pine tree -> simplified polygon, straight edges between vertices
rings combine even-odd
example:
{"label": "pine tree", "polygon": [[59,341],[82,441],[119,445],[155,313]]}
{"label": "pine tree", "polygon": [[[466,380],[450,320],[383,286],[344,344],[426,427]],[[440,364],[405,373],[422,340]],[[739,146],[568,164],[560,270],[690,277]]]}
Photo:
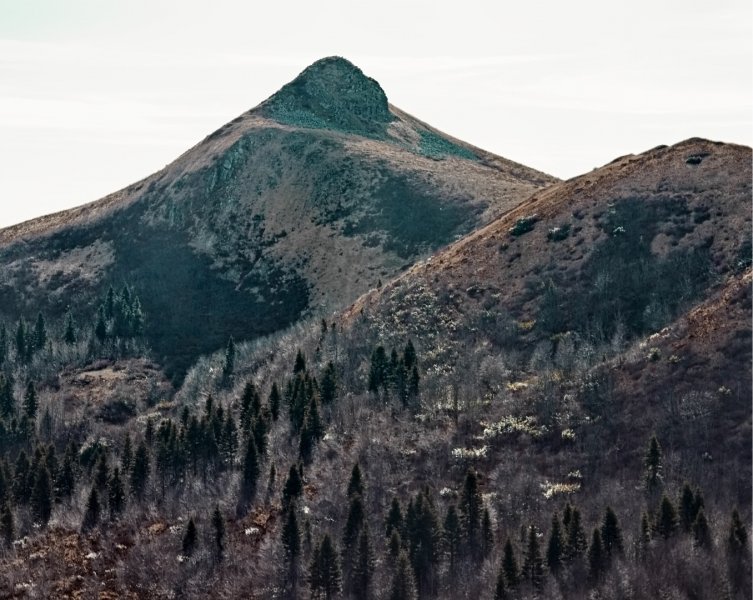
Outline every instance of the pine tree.
{"label": "pine tree", "polygon": [[41,466],[37,471],[33,487],[31,500],[33,512],[36,519],[38,519],[44,528],[49,521],[52,511],[52,487],[50,474],[46,466]]}
{"label": "pine tree", "polygon": [[645,478],[645,483],[648,490],[653,491],[657,490],[661,484],[662,478],[662,452],[657,438],[654,434],[650,439],[644,458]]}
{"label": "pine tree", "polygon": [[373,576],[375,568],[374,558],[370,540],[368,526],[364,525],[359,537],[356,557],[353,566],[350,589],[351,588],[355,597],[364,600],[370,599]]}
{"label": "pine tree", "polygon": [[35,422],[38,408],[38,402],[36,393],[33,382],[29,381],[24,398],[24,411],[25,415],[32,423]]}
{"label": "pine tree", "polygon": [[232,335],[229,339],[226,347],[224,364],[223,369],[223,378],[227,381],[233,375],[235,366],[235,358],[236,350],[234,341]]}
{"label": "pine tree", "polygon": [[677,512],[671,500],[665,495],[662,498],[656,525],[656,530],[663,538],[667,539],[673,535],[677,528],[678,524]]}
{"label": "pine tree", "polygon": [[564,551],[564,542],[561,523],[560,525],[559,515],[555,512],[552,518],[552,522],[549,540],[548,542],[546,556],[547,565],[552,573],[557,573],[561,567]]}
{"label": "pine tree", "polygon": [[86,532],[96,527],[99,522],[100,514],[100,504],[96,488],[92,486],[87,502],[84,517],[82,523],[82,531]]}
{"label": "pine tree", "polygon": [[581,522],[581,515],[578,508],[573,508],[569,527],[566,548],[566,555],[569,561],[583,555],[587,548],[587,542],[585,532]]}
{"label": "pine tree", "polygon": [[130,486],[131,492],[137,499],[141,500],[145,492],[148,480],[150,463],[147,449],[143,442],[138,445],[133,461],[130,477]]}
{"label": "pine tree", "polygon": [[11,547],[15,533],[15,522],[9,502],[5,501],[1,512],[0,513],[0,535],[6,548]]}
{"label": "pine tree", "polygon": [[359,464],[357,463],[353,466],[347,489],[347,496],[350,500],[356,495],[363,497],[365,490],[362,473]]}
{"label": "pine tree", "polygon": [[497,576],[495,588],[494,600],[508,600],[509,596],[507,590],[507,586],[505,580],[505,575],[504,570],[501,566]]}
{"label": "pine tree", "polygon": [[394,531],[395,531],[402,535],[404,532],[404,521],[399,501],[397,497],[393,497],[388,515],[385,522],[385,534],[388,540]]}
{"label": "pine tree", "polygon": [[215,555],[217,562],[222,562],[224,555],[225,525],[223,517],[218,505],[214,510],[211,519],[214,535]]}
{"label": "pine tree", "polygon": [[315,551],[310,570],[310,585],[313,598],[321,598],[328,600],[338,595],[342,588],[342,578],[336,549],[329,535],[326,533]]}
{"label": "pine tree", "polygon": [[471,555],[477,560],[482,557],[481,549],[482,543],[480,538],[481,520],[483,508],[483,503],[481,494],[478,483],[478,477],[476,471],[471,468],[467,471],[464,484],[460,505],[463,521],[465,537]]}
{"label": "pine tree", "polygon": [[622,555],[624,549],[622,533],[617,517],[612,508],[609,505],[606,509],[600,533],[605,554],[607,558],[617,555]]}
{"label": "pine tree", "polygon": [[185,531],[182,541],[182,554],[188,557],[192,556],[197,543],[197,530],[195,524],[194,519],[190,518]]}
{"label": "pine tree", "polygon": [[268,401],[271,414],[273,420],[276,422],[279,417],[280,408],[281,402],[281,396],[276,382],[274,382],[271,389]]}
{"label": "pine tree", "polygon": [[65,326],[63,339],[66,344],[71,345],[75,344],[77,340],[75,325],[72,313],[69,309],[66,314],[65,321]]}
{"label": "pine tree", "polygon": [[449,568],[451,576],[455,572],[457,559],[459,554],[462,540],[462,533],[460,519],[454,504],[451,504],[448,508],[443,527],[445,544],[449,560]]}
{"label": "pine tree", "polygon": [[104,342],[107,337],[107,322],[105,312],[105,307],[101,305],[98,310],[98,314],[97,321],[95,325],[94,332],[96,337],[100,343]]}
{"label": "pine tree", "polygon": [[303,482],[301,478],[299,469],[295,465],[291,465],[288,477],[284,485],[282,499],[283,510],[287,510],[292,501],[300,497],[303,493]]}
{"label": "pine tree", "polygon": [[297,517],[295,509],[292,507],[287,510],[285,522],[282,529],[282,543],[285,554],[287,564],[291,572],[294,572],[301,552],[301,543],[300,534]]}
{"label": "pine tree", "polygon": [[514,588],[520,583],[520,572],[514,550],[510,539],[508,538],[504,547],[502,563],[502,568],[508,588]]}
{"label": "pine tree", "polygon": [[293,371],[294,374],[303,373],[306,371],[306,362],[302,350],[298,349],[295,360]]}
{"label": "pine tree", "polygon": [[120,469],[115,467],[109,480],[108,485],[108,501],[111,519],[116,518],[123,510],[125,506],[126,498],[124,486],[120,474]]}
{"label": "pine tree", "polygon": [[322,375],[321,386],[321,401],[325,406],[333,403],[337,394],[337,386],[336,373],[334,365],[331,361],[327,363]]}
{"label": "pine tree", "polygon": [[713,548],[713,542],[709,525],[705,515],[705,511],[702,507],[698,513],[692,527],[695,546],[703,549],[709,551]]}
{"label": "pine tree", "polygon": [[41,312],[39,312],[37,318],[35,326],[34,333],[33,345],[35,350],[43,350],[47,342],[47,334],[45,322],[44,318]]}
{"label": "pine tree", "polygon": [[417,600],[417,595],[415,577],[407,553],[403,550],[398,557],[397,564],[389,596],[389,600]]}
{"label": "pine tree", "polygon": [[259,475],[259,463],[255,441],[250,435],[246,445],[246,450],[244,458],[241,486],[241,496],[240,501],[241,507],[245,510],[253,499],[256,493],[257,484]]}
{"label": "pine tree", "polygon": [[592,536],[592,540],[588,550],[589,577],[592,582],[597,582],[600,578],[605,569],[606,561],[605,553],[600,532],[598,528],[594,528]]}
{"label": "pine tree", "polygon": [[686,482],[682,488],[678,505],[679,509],[679,520],[680,526],[685,533],[690,533],[696,515],[695,500],[695,496],[688,482]]}
{"label": "pine tree", "polygon": [[529,528],[527,546],[524,555],[524,560],[522,570],[522,580],[526,581],[534,590],[539,590],[543,587],[544,577],[543,560],[542,560],[538,538],[535,527],[532,524]]}

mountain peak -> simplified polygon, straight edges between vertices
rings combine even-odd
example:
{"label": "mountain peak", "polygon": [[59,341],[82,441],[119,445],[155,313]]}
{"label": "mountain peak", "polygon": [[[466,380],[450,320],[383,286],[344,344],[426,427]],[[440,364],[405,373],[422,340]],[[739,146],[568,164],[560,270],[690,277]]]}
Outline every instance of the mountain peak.
{"label": "mountain peak", "polygon": [[338,56],[322,58],[313,63],[260,106],[261,112],[267,116],[288,125],[322,129],[330,129],[372,137],[381,137],[385,132],[387,124],[394,119],[388,108],[387,97],[378,82],[364,74],[361,69],[346,59]]}

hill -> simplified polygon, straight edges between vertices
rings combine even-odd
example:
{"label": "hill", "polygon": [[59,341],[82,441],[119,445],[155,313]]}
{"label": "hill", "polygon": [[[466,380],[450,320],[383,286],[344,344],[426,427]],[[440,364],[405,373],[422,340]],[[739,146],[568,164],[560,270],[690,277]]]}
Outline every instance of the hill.
{"label": "hill", "polygon": [[4,276],[0,286],[1,317],[10,322],[39,309],[51,318],[60,318],[68,306],[91,306],[87,314],[75,315],[81,322],[91,318],[109,286],[132,285],[151,320],[146,330],[149,343],[171,376],[178,380],[197,356],[223,346],[231,335],[248,340],[283,329],[307,315],[324,314],[347,305],[364,292],[400,272],[420,258],[491,220],[555,179],[449,137],[388,104],[381,86],[345,59],[333,57],[316,62],[265,102],[225,125],[162,170],[133,185],[91,204],[0,230],[0,262]]}

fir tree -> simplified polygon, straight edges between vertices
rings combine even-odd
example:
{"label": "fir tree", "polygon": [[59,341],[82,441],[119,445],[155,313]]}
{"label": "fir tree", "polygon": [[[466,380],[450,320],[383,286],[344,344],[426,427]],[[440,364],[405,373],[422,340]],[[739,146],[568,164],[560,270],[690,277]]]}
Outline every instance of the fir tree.
{"label": "fir tree", "polygon": [[415,577],[407,554],[404,550],[399,556],[389,596],[389,600],[417,600],[417,595]]}
{"label": "fir tree", "polygon": [[100,514],[100,504],[96,488],[92,486],[87,502],[84,517],[82,523],[82,531],[88,531],[96,527],[99,522]]}
{"label": "fir tree", "polygon": [[692,527],[694,542],[696,547],[709,551],[713,548],[713,542],[709,525],[705,515],[705,511],[702,507],[698,513]]}
{"label": "fir tree", "polygon": [[182,555],[189,557],[193,555],[197,542],[197,530],[195,524],[194,519],[190,518],[185,531],[182,541]]}
{"label": "fir tree", "polygon": [[150,464],[148,452],[146,446],[140,442],[134,457],[130,477],[130,489],[132,494],[138,499],[142,499],[146,489],[149,475],[149,468]]}
{"label": "fir tree", "polygon": [[350,500],[356,495],[363,497],[365,490],[363,479],[359,464],[357,463],[353,466],[347,489],[347,496]]}
{"label": "fir tree", "polygon": [[124,486],[120,474],[120,469],[115,467],[109,480],[108,485],[108,501],[111,519],[115,519],[123,510],[125,506],[126,498]]}
{"label": "fir tree", "polygon": [[271,413],[272,418],[275,422],[279,417],[280,408],[281,402],[281,396],[276,382],[274,382],[271,389],[268,401]]}
{"label": "fir tree", "polygon": [[502,569],[504,573],[505,580],[508,588],[514,588],[519,584],[520,578],[520,573],[513,546],[510,539],[508,538],[503,550]]}
{"label": "fir tree", "polygon": [[538,538],[535,527],[532,524],[529,528],[527,543],[522,570],[522,580],[526,581],[534,590],[540,590],[543,585],[544,579],[543,560],[542,560]]}
{"label": "fir tree", "polygon": [[653,491],[659,488],[662,480],[662,452],[657,438],[654,434],[650,439],[644,458],[645,478],[645,483],[648,490]]}
{"label": "fir tree", "polygon": [[44,528],[49,521],[52,511],[52,487],[50,474],[46,466],[42,466],[37,470],[32,492],[31,500],[34,517],[38,520]]}
{"label": "fir tree", "polygon": [[555,512],[552,518],[552,524],[547,548],[546,557],[547,565],[553,573],[557,573],[561,567],[564,551],[564,542],[562,530],[558,514]]}
{"label": "fir tree", "polygon": [[665,495],[663,495],[656,524],[656,530],[663,538],[667,539],[673,535],[677,528],[678,524],[677,512],[671,500]]}
{"label": "fir tree", "polygon": [[601,534],[598,528],[594,528],[592,536],[592,540],[588,550],[589,577],[592,582],[597,582],[600,578],[605,569],[606,560]]}
{"label": "fir tree", "polygon": [[326,533],[315,551],[310,571],[310,585],[313,598],[320,598],[328,600],[338,595],[342,588],[342,578],[336,549],[329,535]]}
{"label": "fir tree", "polygon": [[622,532],[617,517],[612,508],[608,506],[605,513],[600,533],[604,551],[607,558],[610,558],[615,555],[621,555],[624,550]]}
{"label": "fir tree", "polygon": [[211,518],[214,535],[215,555],[218,562],[222,562],[224,555],[225,525],[223,517],[218,505],[216,507]]}

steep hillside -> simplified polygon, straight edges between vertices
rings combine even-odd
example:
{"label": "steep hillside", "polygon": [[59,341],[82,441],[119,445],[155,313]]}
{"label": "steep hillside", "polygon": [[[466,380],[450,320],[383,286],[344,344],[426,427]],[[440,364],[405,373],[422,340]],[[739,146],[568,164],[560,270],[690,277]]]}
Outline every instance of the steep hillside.
{"label": "steep hillside", "polygon": [[369,289],[390,278],[420,258],[508,210],[554,179],[453,139],[389,105],[381,86],[343,58],[326,58],[314,64],[268,100],[218,130],[161,171],[98,202],[0,230],[0,318],[11,322],[39,308],[50,317],[58,317],[71,305],[97,304],[109,285],[131,284],[138,292],[149,320],[146,332],[159,360],[178,378],[198,355],[222,347],[230,335],[246,340],[279,330],[310,314],[325,313],[344,306]]}

